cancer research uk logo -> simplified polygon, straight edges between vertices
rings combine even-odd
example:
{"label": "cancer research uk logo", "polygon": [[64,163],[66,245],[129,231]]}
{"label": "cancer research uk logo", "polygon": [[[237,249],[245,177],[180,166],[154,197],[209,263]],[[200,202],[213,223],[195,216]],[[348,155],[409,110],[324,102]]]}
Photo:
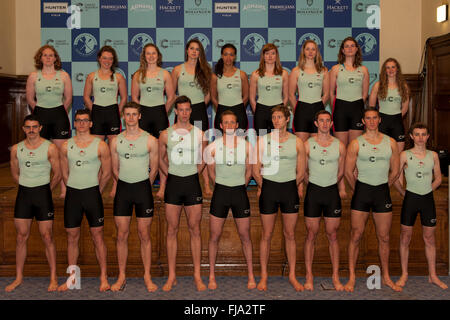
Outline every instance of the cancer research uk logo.
{"label": "cancer research uk logo", "polygon": [[264,37],[257,33],[250,33],[244,38],[243,43],[243,48],[246,53],[251,56],[259,56],[260,52],[262,48],[266,43]]}
{"label": "cancer research uk logo", "polygon": [[193,39],[198,39],[201,43],[205,51],[206,52],[207,52],[210,45],[210,41],[206,35],[202,33],[194,33],[188,38],[187,42],[188,42]]}
{"label": "cancer research uk logo", "polygon": [[361,33],[355,38],[360,46],[362,51],[363,56],[368,56],[372,54],[375,50],[377,46],[377,41],[375,37],[372,34],[368,33]]}
{"label": "cancer research uk logo", "polygon": [[140,56],[144,46],[149,43],[154,43],[154,42],[151,36],[145,33],[137,33],[131,40],[130,45],[133,52],[135,55]]}
{"label": "cancer research uk logo", "polygon": [[98,43],[95,37],[89,33],[81,33],[75,38],[74,43],[74,50],[81,56],[85,57],[89,57],[96,53],[98,49]]}
{"label": "cancer research uk logo", "polygon": [[312,33],[307,33],[300,37],[298,42],[298,46],[301,47],[305,41],[309,40],[313,40],[320,48],[322,44],[322,43],[320,39],[316,34]]}

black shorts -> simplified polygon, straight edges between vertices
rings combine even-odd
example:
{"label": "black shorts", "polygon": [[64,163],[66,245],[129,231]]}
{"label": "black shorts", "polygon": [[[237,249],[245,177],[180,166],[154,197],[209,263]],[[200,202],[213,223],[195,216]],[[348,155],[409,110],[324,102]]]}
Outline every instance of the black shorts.
{"label": "black shorts", "polygon": [[419,195],[410,191],[406,190],[405,196],[403,201],[401,213],[401,224],[407,226],[414,226],[417,215],[420,211],[420,217],[422,226],[432,227],[436,227],[436,210],[433,195],[433,191],[425,195]]}
{"label": "black shorts", "polygon": [[216,183],[215,185],[210,207],[210,214],[219,218],[226,218],[228,214],[230,208],[232,211],[233,218],[245,218],[250,217],[250,206],[249,199],[247,194],[245,185],[235,186],[231,187],[222,185]]}
{"label": "black shorts", "polygon": [[114,198],[113,213],[114,216],[124,216],[131,217],[133,212],[133,205],[134,205],[136,217],[141,218],[148,218],[153,217],[154,205],[151,185],[149,179],[134,183],[128,183],[118,179],[116,193]]}
{"label": "black shorts", "polygon": [[364,111],[364,101],[361,99],[352,102],[336,99],[334,105],[333,114],[334,132],[341,132],[351,130],[363,130],[364,126],[362,122],[362,119]]}
{"label": "black shorts", "polygon": [[351,209],[366,212],[370,212],[371,209],[373,213],[379,213],[392,212],[392,204],[389,187],[387,183],[376,186],[368,185],[370,184],[363,183],[357,180],[355,186],[355,188],[351,203]]}
{"label": "black shorts", "polygon": [[381,122],[379,126],[379,131],[391,137],[398,142],[405,142],[405,131],[403,123],[403,119],[401,114],[391,115],[380,113],[381,118]]}
{"label": "black shorts", "polygon": [[314,123],[314,119],[317,112],[325,109],[322,100],[315,103],[309,103],[298,101],[294,111],[293,126],[294,132],[300,132],[317,133],[317,128]]}
{"label": "black shorts", "polygon": [[53,108],[44,108],[37,106],[34,109],[33,113],[39,120],[42,127],[40,134],[40,136],[48,140],[53,139],[69,139],[71,136],[70,122],[69,121],[68,115],[63,105]]}
{"label": "black shorts", "polygon": [[254,117],[254,122],[253,126],[256,131],[256,133],[259,137],[260,133],[259,130],[266,130],[266,132],[265,133],[261,132],[261,136],[262,135],[266,133],[270,133],[273,128],[272,118],[271,115],[271,111],[274,106],[268,106],[261,104],[257,103],[255,112]]}
{"label": "black shorts", "polygon": [[120,133],[121,129],[121,120],[118,105],[116,104],[108,106],[99,106],[94,104],[92,108],[91,116],[93,124],[91,128],[91,134],[96,135],[116,135]]}
{"label": "black shorts", "polygon": [[220,127],[221,115],[224,111],[229,110],[233,112],[237,117],[238,123],[238,128],[240,129],[247,130],[248,128],[248,120],[247,116],[246,109],[243,103],[233,106],[224,106],[219,104],[217,110],[214,122],[214,128],[220,130],[222,129]]}
{"label": "black shorts", "polygon": [[166,110],[165,105],[161,105],[152,107],[149,107],[141,105],[141,118],[139,121],[139,127],[149,133],[153,136],[158,139],[161,131],[165,130],[169,126],[169,122]]}
{"label": "black shorts", "polygon": [[166,204],[190,206],[200,204],[202,204],[202,192],[199,180],[198,174],[182,177],[170,174],[168,174],[164,196],[164,200]]}
{"label": "black shorts", "polygon": [[271,180],[263,179],[261,193],[259,200],[259,209],[261,214],[272,214],[277,213],[280,207],[281,213],[298,213],[300,200],[298,195],[298,191],[297,187],[296,180],[281,183],[272,181]]}
{"label": "black shorts", "polygon": [[311,218],[319,218],[323,215],[324,217],[331,218],[340,218],[342,214],[342,210],[341,201],[337,184],[325,187],[322,187],[309,182],[307,188],[304,203],[304,216]]}
{"label": "black shorts", "polygon": [[45,221],[54,219],[54,209],[50,184],[34,187],[27,187],[19,185],[14,211],[14,218],[23,219],[33,219],[34,216],[37,221]]}
{"label": "black shorts", "polygon": [[66,195],[64,205],[64,224],[65,228],[76,228],[81,226],[83,215],[84,212],[90,227],[100,227],[104,225],[104,214],[102,197],[99,190],[99,186],[96,186],[84,189],[77,189],[67,186]]}

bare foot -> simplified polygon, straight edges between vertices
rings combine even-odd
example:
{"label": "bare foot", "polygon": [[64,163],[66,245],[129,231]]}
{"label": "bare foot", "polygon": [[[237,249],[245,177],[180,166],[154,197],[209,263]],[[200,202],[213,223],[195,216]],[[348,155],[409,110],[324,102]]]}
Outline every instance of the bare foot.
{"label": "bare foot", "polygon": [[344,290],[347,292],[352,292],[354,291],[355,283],[355,278],[350,278],[346,285],[344,286]]}
{"label": "bare foot", "polygon": [[404,287],[408,279],[408,275],[402,274],[399,280],[395,281],[397,282],[394,284],[400,287]]}
{"label": "bare foot", "polygon": [[401,292],[403,288],[393,283],[393,282],[389,277],[387,278],[382,278],[382,283],[397,292]]}
{"label": "bare foot", "polygon": [[301,292],[305,290],[304,286],[299,283],[295,277],[290,277],[289,280],[290,283],[294,288],[297,292]]}
{"label": "bare foot", "polygon": [[162,288],[163,291],[167,292],[171,290],[173,286],[176,286],[177,285],[177,281],[176,278],[171,279],[169,278]]}
{"label": "bare foot", "polygon": [[12,283],[5,288],[6,293],[7,292],[11,292],[17,288],[18,286],[22,284],[22,279],[15,279]]}
{"label": "bare foot", "polygon": [[339,277],[333,277],[332,281],[335,288],[335,290],[339,292],[344,291],[344,287],[341,282],[340,283]]}
{"label": "bare foot", "polygon": [[218,286],[217,285],[215,278],[211,277],[209,278],[208,289],[213,290],[217,289]]}
{"label": "bare foot", "polygon": [[147,288],[148,292],[153,292],[157,291],[158,288],[156,284],[153,283],[150,277],[151,276],[144,276],[144,281]]}
{"label": "bare foot", "polygon": [[52,279],[51,278],[50,283],[48,287],[48,292],[52,292],[57,291],[58,287],[58,284],[57,279]]}
{"label": "bare foot", "polygon": [[257,289],[261,291],[267,291],[268,287],[267,282],[267,277],[263,278],[261,278],[261,279],[257,286]]}
{"label": "bare foot", "polygon": [[444,283],[436,276],[433,277],[429,276],[429,283],[432,283],[438,286],[443,289],[447,289],[449,287]]}
{"label": "bare foot", "polygon": [[194,281],[197,288],[197,291],[205,291],[207,288],[205,284],[204,283],[201,278],[194,278]]}
{"label": "bare foot", "polygon": [[306,276],[306,281],[304,287],[304,289],[310,291],[314,291],[313,276]]}
{"label": "bare foot", "polygon": [[66,282],[63,283],[63,284],[58,287],[57,291],[60,292],[64,292],[69,290],[69,289]]}
{"label": "bare foot", "polygon": [[252,276],[250,277],[249,277],[247,285],[247,288],[250,290],[255,289],[257,287],[256,282],[253,276]]}
{"label": "bare foot", "polygon": [[105,292],[111,289],[111,288],[108,282],[107,278],[101,278],[100,281],[101,281],[100,286],[99,288],[100,292]]}
{"label": "bare foot", "polygon": [[116,282],[112,285],[110,289],[114,292],[123,291],[126,285],[126,277],[124,276],[119,275],[119,276]]}

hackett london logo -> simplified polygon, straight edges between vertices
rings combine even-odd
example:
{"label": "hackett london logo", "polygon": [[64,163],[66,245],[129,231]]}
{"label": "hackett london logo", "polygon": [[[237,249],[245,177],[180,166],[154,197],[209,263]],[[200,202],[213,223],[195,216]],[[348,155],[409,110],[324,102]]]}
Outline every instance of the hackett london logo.
{"label": "hackett london logo", "polygon": [[181,10],[181,6],[179,5],[174,5],[174,0],[167,0],[167,5],[161,5],[159,6],[159,10],[163,11],[167,13],[174,13]]}
{"label": "hackett london logo", "polygon": [[342,5],[342,3],[340,3],[344,0],[334,0],[334,5],[327,5],[327,10],[329,10],[333,12],[334,13],[341,13],[345,11],[349,10],[349,6],[347,5]]}

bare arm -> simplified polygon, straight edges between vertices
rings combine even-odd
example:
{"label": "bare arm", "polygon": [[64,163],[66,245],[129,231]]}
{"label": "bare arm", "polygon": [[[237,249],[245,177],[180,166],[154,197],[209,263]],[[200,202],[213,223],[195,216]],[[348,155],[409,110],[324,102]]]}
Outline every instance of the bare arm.
{"label": "bare arm", "polygon": [[379,86],[379,82],[376,82],[372,88],[369,98],[369,106],[371,107],[375,107],[376,105],[378,94]]}
{"label": "bare arm", "polygon": [[27,79],[26,88],[26,97],[27,103],[30,107],[32,111],[33,111],[36,105],[35,94],[35,82],[37,77],[37,73],[36,72],[32,72]]}
{"label": "bare arm", "polygon": [[297,157],[296,181],[298,187],[301,183],[302,183],[305,175],[306,167],[306,157],[305,148],[303,143],[301,139],[297,137],[296,139]]}
{"label": "bare arm", "polygon": [[258,137],[258,140],[256,146],[256,150],[255,154],[256,158],[256,162],[253,166],[253,177],[257,184],[259,190],[260,189],[262,188],[262,176],[261,172],[262,164],[262,158],[264,151],[264,138],[262,137]]}
{"label": "bare arm", "polygon": [[346,150],[345,145],[341,142],[339,140],[339,151],[338,174],[337,178],[338,184],[339,193],[341,198],[346,198],[346,194],[345,179],[343,179],[345,172],[345,166]]}
{"label": "bare arm", "polygon": [[253,152],[251,150],[252,147],[248,141],[246,141],[246,149],[245,168],[245,186],[247,186],[252,176],[252,166],[250,162],[250,156]]}
{"label": "bare arm", "polygon": [[362,97],[364,101],[365,102],[366,102],[368,95],[370,83],[370,76],[367,67],[363,66],[362,68],[364,76],[363,78],[362,91]]}
{"label": "bare arm", "polygon": [[51,168],[53,173],[50,184],[50,188],[52,189],[57,185],[58,185],[61,180],[61,173],[59,155],[59,151],[55,144],[51,144],[48,149],[48,159],[51,165]]}
{"label": "bare arm", "polygon": [[16,144],[11,148],[10,155],[10,166],[11,174],[14,180],[18,185],[19,183],[19,177],[20,171],[19,164],[17,156],[17,144]]}
{"label": "bare arm", "polygon": [[297,88],[297,84],[299,72],[299,68],[295,67],[291,72],[289,76],[288,86],[289,98],[289,102],[292,108],[295,108],[297,101],[296,94]]}
{"label": "bare arm", "polygon": [[164,71],[164,82],[166,98],[165,109],[168,114],[170,110],[176,97],[175,94],[175,90],[171,76],[169,72],[165,70]]}
{"label": "bare arm", "polygon": [[356,139],[352,141],[347,149],[347,151],[345,161],[345,166],[344,173],[345,171],[345,176],[352,190],[354,190],[356,181],[356,177],[355,177],[354,173],[356,166],[357,156],[359,151],[359,147],[358,142]]}
{"label": "bare arm", "polygon": [[210,95],[212,104],[216,111],[217,111],[218,104],[218,100],[217,83],[217,78],[216,74],[213,73],[211,78]]}
{"label": "bare arm", "polygon": [[127,92],[126,81],[124,77],[120,74],[117,74],[118,83],[120,100],[118,107],[119,107],[119,112],[122,113],[122,109],[125,104],[127,103],[128,97]]}
{"label": "bare arm", "polygon": [[442,176],[441,172],[439,159],[437,153],[433,151],[432,153],[433,155],[434,162],[434,166],[433,171],[434,179],[432,183],[432,189],[433,191],[437,189],[440,185],[442,181]]}
{"label": "bare arm", "polygon": [[283,69],[282,76],[282,102],[284,106],[287,106],[289,99],[289,75],[287,71]]}
{"label": "bare arm", "polygon": [[329,73],[329,94],[330,100],[332,107],[333,107],[336,96],[336,85],[338,70],[339,66],[338,65],[334,65],[336,66],[333,66]]}
{"label": "bare arm", "polygon": [[91,99],[93,87],[92,84],[92,80],[94,76],[94,74],[93,72],[89,74],[86,80],[84,89],[83,98],[84,104],[86,107],[87,108],[92,111],[92,109],[93,103]]}
{"label": "bare arm", "polygon": [[69,167],[67,153],[67,145],[68,145],[67,141],[65,141],[62,146],[60,152],[60,158],[61,172],[64,184],[67,185],[69,174]]}
{"label": "bare arm", "polygon": [[[160,134],[159,141],[159,167],[162,173],[165,177],[164,178],[166,178],[168,174],[168,164],[167,145],[168,137],[167,130],[165,130]],[[163,177],[159,178],[163,179]]]}
{"label": "bare arm", "polygon": [[62,79],[64,83],[64,92],[63,96],[64,96],[63,104],[66,111],[67,112],[69,108],[72,103],[73,90],[72,85],[71,79],[69,75],[65,72],[63,70],[62,75]]}
{"label": "bare arm", "polygon": [[180,71],[181,65],[179,65],[175,67],[174,68],[172,71],[171,76],[173,87],[175,93],[177,92],[178,80],[179,73]]}
{"label": "bare arm", "polygon": [[244,71],[241,70],[240,72],[242,89],[242,98],[244,106],[246,107],[248,103],[249,95],[249,83],[247,75]]}
{"label": "bare arm", "polygon": [[390,170],[388,182],[389,186],[391,186],[397,179],[398,181],[399,173],[399,163],[400,165],[399,158],[399,154],[397,144],[395,140],[391,138],[390,139],[392,154],[390,160]]}
{"label": "bare arm", "polygon": [[149,152],[149,161],[150,171],[149,176],[150,182],[152,185],[154,181],[158,172],[159,166],[159,145],[158,140],[154,137],[150,135],[148,139],[147,145]]}
{"label": "bare arm", "polygon": [[403,171],[406,165],[407,165],[407,161],[406,152],[404,151],[402,151],[399,158],[399,177],[394,183],[394,187],[396,188],[400,195],[404,196],[405,195],[404,184],[404,176]]}
{"label": "bare arm", "polygon": [[257,85],[258,77],[259,77],[256,71],[253,71],[253,72],[250,79],[249,94],[249,99],[251,108],[254,114],[256,111],[256,105]]}
{"label": "bare arm", "polygon": [[325,67],[324,74],[322,85],[322,101],[324,105],[326,104],[329,99],[330,95],[330,76],[328,71]]}
{"label": "bare arm", "polygon": [[99,180],[99,187],[100,193],[102,193],[111,176],[111,160],[110,151],[107,145],[104,141],[100,141],[98,153],[99,159],[101,162],[101,176]]}
{"label": "bare arm", "polygon": [[216,143],[214,142],[209,145],[208,146],[205,152],[206,155],[205,160],[207,167],[209,177],[215,185],[215,177],[216,179],[215,172],[215,147]]}
{"label": "bare arm", "polygon": [[139,104],[140,102],[140,89],[139,82],[140,72],[135,72],[132,78],[131,85],[131,100],[134,102]]}
{"label": "bare arm", "polygon": [[120,166],[119,155],[117,151],[117,137],[113,137],[109,145],[110,150],[111,160],[112,176],[114,180],[118,181],[119,177],[119,172]]}

